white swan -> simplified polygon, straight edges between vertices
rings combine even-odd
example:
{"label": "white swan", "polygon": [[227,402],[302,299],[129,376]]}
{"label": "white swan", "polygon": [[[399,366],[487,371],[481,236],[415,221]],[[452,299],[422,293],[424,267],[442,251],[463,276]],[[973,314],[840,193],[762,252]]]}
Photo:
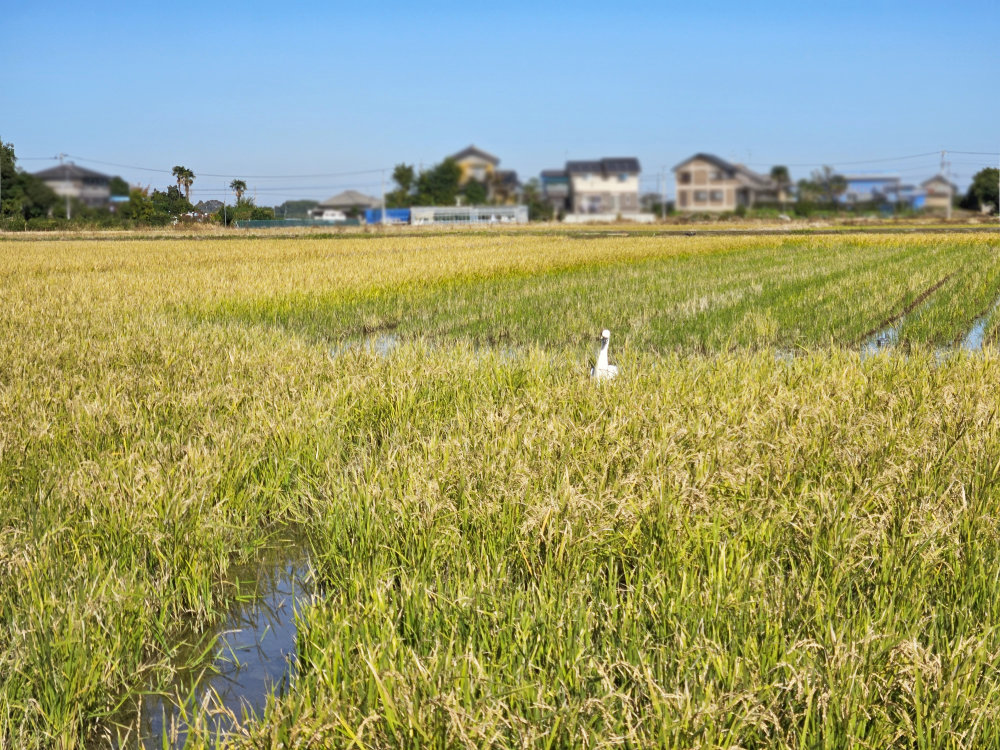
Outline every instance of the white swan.
{"label": "white swan", "polygon": [[610,333],[606,328],[601,335],[601,347],[596,364],[590,371],[591,377],[599,379],[610,379],[618,376],[618,366],[608,364],[608,352]]}

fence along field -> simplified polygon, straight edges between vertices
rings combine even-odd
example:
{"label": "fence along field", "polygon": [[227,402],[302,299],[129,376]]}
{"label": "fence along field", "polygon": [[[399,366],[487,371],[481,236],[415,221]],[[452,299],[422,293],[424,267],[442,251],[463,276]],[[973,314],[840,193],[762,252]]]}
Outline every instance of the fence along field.
{"label": "fence along field", "polygon": [[[1000,288],[995,237],[607,238],[458,234],[429,238],[4,243],[0,333],[0,745],[39,747],[108,743],[124,702],[151,684],[167,684],[188,633],[221,622],[240,593],[232,574],[294,529],[312,560],[316,601],[299,615],[296,677],[291,690],[229,736],[235,746],[567,746],[986,747],[997,745],[1000,638],[996,627],[1000,451],[995,304]],[[585,375],[602,327],[612,328],[621,376],[597,388]],[[899,352],[865,358],[859,353],[871,335],[897,325]],[[941,356],[986,315],[984,352]],[[400,342],[389,356],[342,344],[387,332]],[[212,745],[210,723],[195,718],[188,746]]]}

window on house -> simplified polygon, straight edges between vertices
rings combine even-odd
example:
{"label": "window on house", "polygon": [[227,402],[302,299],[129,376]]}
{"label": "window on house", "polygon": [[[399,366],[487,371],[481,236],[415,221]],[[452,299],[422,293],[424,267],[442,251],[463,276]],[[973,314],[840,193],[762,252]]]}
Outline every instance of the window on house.
{"label": "window on house", "polygon": [[626,182],[629,176],[625,173],[620,173],[618,177],[619,182]]}
{"label": "window on house", "polygon": [[718,181],[722,181],[724,178],[723,172],[719,170],[711,171],[709,176],[710,180],[714,182]]}
{"label": "window on house", "polygon": [[708,194],[707,191],[700,190],[694,192],[694,202],[707,202],[708,198]]}
{"label": "window on house", "polygon": [[680,184],[691,184],[691,172],[680,172],[678,177]]}
{"label": "window on house", "polygon": [[710,194],[710,202],[716,202],[721,203],[723,200],[723,191],[719,190],[713,190]]}

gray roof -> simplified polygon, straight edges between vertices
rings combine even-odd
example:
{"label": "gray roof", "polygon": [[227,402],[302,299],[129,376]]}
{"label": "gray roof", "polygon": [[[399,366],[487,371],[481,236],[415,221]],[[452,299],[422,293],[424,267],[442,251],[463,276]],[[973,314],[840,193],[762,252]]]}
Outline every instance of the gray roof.
{"label": "gray roof", "polygon": [[589,160],[567,161],[565,171],[570,174],[595,173],[609,174],[614,173],[626,173],[637,174],[641,171],[638,159],[633,157],[606,157],[599,160]]}
{"label": "gray roof", "polygon": [[456,161],[460,161],[466,157],[474,156],[489,162],[495,166],[501,162],[499,158],[480,149],[474,145],[470,145],[464,149],[448,157]]}
{"label": "gray roof", "polygon": [[61,181],[90,178],[110,181],[111,177],[102,173],[79,166],[71,162],[54,166],[48,169],[35,173],[34,176],[46,182],[57,181]]}
{"label": "gray roof", "polygon": [[925,188],[933,183],[941,183],[949,186],[952,191],[958,193],[958,187],[941,174],[938,174],[920,183],[920,187]]}
{"label": "gray roof", "polygon": [[558,169],[548,169],[546,170],[542,170],[541,175],[542,178],[565,178],[569,175],[565,169],[560,170]]}
{"label": "gray roof", "polygon": [[381,206],[381,200],[364,194],[354,190],[347,190],[330,197],[318,204],[318,208],[326,208],[377,207]]}
{"label": "gray roof", "polygon": [[725,172],[728,177],[740,176],[745,180],[761,187],[773,187],[774,183],[769,176],[763,175],[741,164],[734,164],[712,154],[700,152],[672,167],[675,172],[695,160],[705,161]]}
{"label": "gray roof", "polygon": [[723,170],[730,173],[735,172],[735,166],[727,161],[712,154],[700,152],[679,163],[672,168],[674,172],[694,160],[701,160],[706,161]]}
{"label": "gray roof", "polygon": [[512,170],[497,170],[495,174],[497,180],[504,186],[508,188],[516,188],[520,183],[516,171]]}
{"label": "gray roof", "polygon": [[768,176],[763,175],[748,168],[741,164],[736,164],[734,167],[737,174],[741,175],[750,181],[758,184],[763,187],[769,187],[774,185],[773,180]]}

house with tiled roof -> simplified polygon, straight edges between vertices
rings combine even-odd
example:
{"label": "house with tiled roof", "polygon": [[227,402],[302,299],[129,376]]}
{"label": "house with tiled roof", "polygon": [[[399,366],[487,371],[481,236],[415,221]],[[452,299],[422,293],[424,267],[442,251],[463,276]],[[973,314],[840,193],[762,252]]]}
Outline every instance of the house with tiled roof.
{"label": "house with tiled roof", "polygon": [[569,185],[569,207],[572,214],[602,214],[614,216],[639,213],[639,185],[640,165],[638,159],[631,157],[606,157],[598,160],[588,160],[566,161],[565,171]]}
{"label": "house with tiled roof", "polygon": [[464,187],[471,179],[486,186],[488,196],[490,200],[505,203],[515,200],[520,185],[516,171],[498,169],[500,158],[481,149],[473,144],[448,157],[460,167],[461,173],[459,184]]}
{"label": "house with tiled roof", "polygon": [[940,173],[919,184],[923,191],[922,207],[929,209],[947,209],[952,203],[958,192],[957,186]]}
{"label": "house with tiled roof", "polygon": [[109,205],[111,196],[110,182],[112,177],[93,170],[79,166],[72,162],[67,162],[33,174],[51,188],[58,196],[74,198],[89,207],[99,208]]}
{"label": "house with tiled roof", "polygon": [[758,173],[740,164],[733,164],[712,154],[698,153],[674,167],[676,187],[676,207],[678,211],[685,212],[716,211],[720,212],[733,211],[740,207],[752,207],[759,202],[776,202],[784,198],[779,193],[779,187],[770,177]]}

